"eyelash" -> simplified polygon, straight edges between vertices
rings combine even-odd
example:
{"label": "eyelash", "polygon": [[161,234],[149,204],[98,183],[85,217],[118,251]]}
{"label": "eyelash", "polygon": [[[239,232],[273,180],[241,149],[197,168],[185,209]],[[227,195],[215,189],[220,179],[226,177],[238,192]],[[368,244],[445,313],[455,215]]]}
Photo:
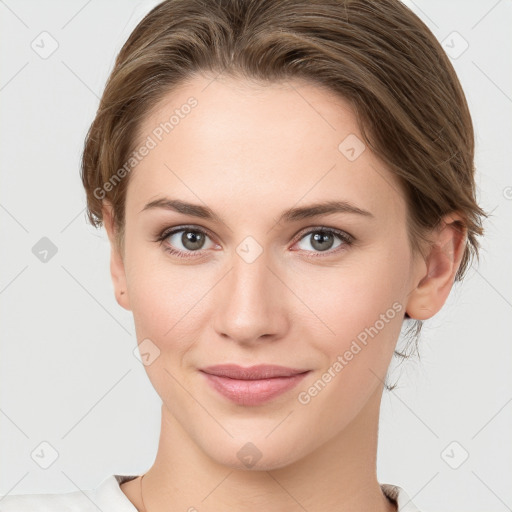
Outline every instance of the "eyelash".
{"label": "eyelash", "polygon": [[[325,251],[319,251],[309,256],[314,258],[319,257],[330,256],[344,250],[353,244],[355,240],[353,236],[343,231],[333,228],[321,227],[317,227],[301,233],[294,244],[300,241],[307,236],[316,233],[331,234],[337,236],[343,243],[334,249]],[[213,238],[207,230],[194,226],[179,226],[181,227],[171,229],[167,228],[158,234],[155,241],[162,245],[165,240],[172,235],[177,233],[186,231],[195,232],[208,236],[209,238]],[[202,250],[185,252],[180,250],[175,249],[170,246],[164,246],[164,251],[181,258],[190,258],[197,257],[197,254],[201,254]]]}

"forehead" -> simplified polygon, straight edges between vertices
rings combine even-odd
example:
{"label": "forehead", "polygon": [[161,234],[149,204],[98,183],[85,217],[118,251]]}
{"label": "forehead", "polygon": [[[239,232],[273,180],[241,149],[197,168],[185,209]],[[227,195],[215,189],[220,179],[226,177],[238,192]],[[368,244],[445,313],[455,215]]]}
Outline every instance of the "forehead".
{"label": "forehead", "polygon": [[[220,76],[216,77],[195,75],[162,98],[151,110],[141,124],[138,136],[139,140],[156,129],[175,115],[171,122],[173,135],[187,131],[182,128],[187,125],[193,125],[194,131],[206,144],[212,134],[218,142],[223,135],[228,140],[245,139],[249,133],[255,144],[272,140],[278,145],[291,137],[298,137],[297,142],[305,142],[304,137],[311,141],[316,137],[320,139],[325,131],[336,132],[340,127],[340,122],[353,133],[359,132],[354,111],[348,101],[326,88],[315,85],[307,81],[298,79],[266,83]],[[194,106],[190,109],[187,105],[193,102]],[[181,122],[188,118],[188,123]]]}
{"label": "forehead", "polygon": [[141,123],[136,148],[151,140],[152,148],[131,173],[127,201],[140,210],[148,200],[167,193],[185,199],[241,208],[261,207],[262,201],[268,203],[277,198],[290,206],[303,198],[306,202],[321,199],[344,199],[363,202],[366,208],[394,209],[398,215],[403,205],[402,194],[397,180],[363,143],[355,113],[349,102],[329,90],[301,80],[264,84],[224,77],[197,76],[171,92],[158,103]]}

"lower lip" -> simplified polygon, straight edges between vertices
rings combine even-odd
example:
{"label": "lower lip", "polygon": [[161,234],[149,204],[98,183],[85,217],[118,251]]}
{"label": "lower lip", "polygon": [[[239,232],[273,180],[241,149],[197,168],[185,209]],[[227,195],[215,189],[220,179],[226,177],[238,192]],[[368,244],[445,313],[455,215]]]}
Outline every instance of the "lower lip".
{"label": "lower lip", "polygon": [[306,372],[288,377],[278,377],[256,380],[241,380],[218,376],[201,372],[205,375],[209,384],[217,391],[225,397],[240,405],[253,406],[262,404],[295,387],[309,372]]}

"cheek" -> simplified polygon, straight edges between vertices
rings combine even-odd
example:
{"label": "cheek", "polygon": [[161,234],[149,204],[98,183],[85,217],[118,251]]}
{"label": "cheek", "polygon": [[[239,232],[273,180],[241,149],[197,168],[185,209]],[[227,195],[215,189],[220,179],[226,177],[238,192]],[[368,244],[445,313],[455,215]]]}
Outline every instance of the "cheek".
{"label": "cheek", "polygon": [[146,337],[150,339],[163,351],[178,356],[187,350],[204,323],[205,310],[208,294],[215,282],[210,271],[205,270],[202,274],[195,265],[180,266],[168,261],[165,254],[158,254],[158,251],[139,251],[133,250],[127,258],[127,282],[131,308],[139,342]]}
{"label": "cheek", "polygon": [[385,247],[376,248],[371,251],[361,251],[336,268],[321,268],[305,277],[293,276],[294,288],[299,296],[306,298],[305,303],[314,314],[309,323],[316,322],[323,333],[322,337],[317,339],[319,343],[329,341],[328,346],[333,348],[328,352],[341,349],[358,335],[377,323],[377,327],[384,332],[390,324],[400,325],[404,313],[402,304],[407,276],[405,272],[407,253]]}
{"label": "cheek", "polygon": [[[332,332],[323,327],[322,335],[312,336],[310,345],[322,356],[322,366],[302,388],[298,400],[310,417],[316,418],[329,435],[345,427],[384,382],[402,324],[405,309],[402,303],[405,278],[403,261],[390,257],[386,257],[386,251],[380,251],[367,260],[362,258],[356,264],[333,273],[320,280],[324,293],[310,293],[308,303]],[[340,413],[332,415],[336,409]]]}

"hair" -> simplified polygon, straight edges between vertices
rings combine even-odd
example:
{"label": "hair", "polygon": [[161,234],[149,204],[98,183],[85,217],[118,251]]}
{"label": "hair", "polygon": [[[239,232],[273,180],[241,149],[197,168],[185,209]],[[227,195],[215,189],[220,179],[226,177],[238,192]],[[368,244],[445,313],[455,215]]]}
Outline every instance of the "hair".
{"label": "hair", "polygon": [[[460,224],[466,238],[464,252],[455,279],[460,282],[474,256],[478,257],[479,243],[476,236],[483,234],[482,218],[487,216],[476,202],[474,174],[474,130],[467,102],[453,66],[436,38],[419,17],[398,0],[167,0],[154,7],[137,25],[118,54],[84,145],[81,175],[87,198],[87,216],[92,226],[101,227],[103,199],[112,205],[116,243],[122,252],[124,245],[125,198],[129,177],[119,172],[129,159],[137,141],[142,122],[160,100],[198,74],[214,76],[220,74],[239,79],[267,84],[299,78],[338,94],[353,107],[363,141],[398,179],[407,204],[407,225],[411,248],[421,252],[430,231],[439,226],[444,214],[456,212],[464,219]],[[408,330],[417,342],[422,323],[416,319]],[[406,354],[395,350],[396,355],[407,358]]]}

